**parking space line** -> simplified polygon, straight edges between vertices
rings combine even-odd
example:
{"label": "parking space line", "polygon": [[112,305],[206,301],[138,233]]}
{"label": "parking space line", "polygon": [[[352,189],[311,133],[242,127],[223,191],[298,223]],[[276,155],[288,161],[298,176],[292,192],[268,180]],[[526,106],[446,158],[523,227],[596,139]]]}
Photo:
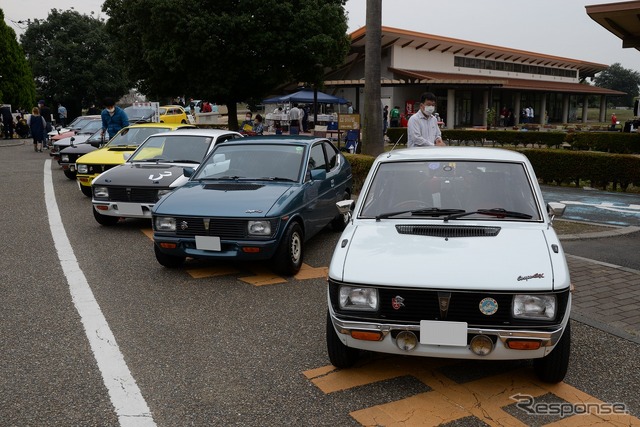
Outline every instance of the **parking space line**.
{"label": "parking space line", "polygon": [[57,254],[64,274],[68,283],[73,303],[79,315],[93,354],[121,426],[156,426],[151,413],[143,396],[125,361],[114,336],[95,298],[87,280],[78,263],[64,227],[56,200],[51,170],[51,160],[47,159],[44,166],[44,196],[49,224]]}

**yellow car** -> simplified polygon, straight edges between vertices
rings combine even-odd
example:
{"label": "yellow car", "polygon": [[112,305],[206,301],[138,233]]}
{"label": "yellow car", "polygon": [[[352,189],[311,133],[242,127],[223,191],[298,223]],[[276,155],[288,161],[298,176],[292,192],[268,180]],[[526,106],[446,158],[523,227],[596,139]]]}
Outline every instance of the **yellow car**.
{"label": "yellow car", "polygon": [[182,106],[176,105],[167,105],[159,107],[159,119],[160,123],[168,123],[185,124],[190,123],[186,112]]}
{"label": "yellow car", "polygon": [[86,154],[78,158],[76,162],[77,180],[78,185],[83,194],[88,197],[92,196],[91,186],[92,180],[105,171],[113,167],[125,163],[125,155],[133,153],[144,140],[151,135],[183,128],[191,128],[195,126],[184,124],[150,123],[143,123],[137,124],[124,128],[109,141],[106,145],[99,149]]}

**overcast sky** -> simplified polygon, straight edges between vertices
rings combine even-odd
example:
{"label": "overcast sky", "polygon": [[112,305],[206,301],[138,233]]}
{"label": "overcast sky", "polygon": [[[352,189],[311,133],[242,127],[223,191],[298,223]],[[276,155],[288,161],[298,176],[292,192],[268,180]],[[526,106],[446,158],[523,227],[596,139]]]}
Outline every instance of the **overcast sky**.
{"label": "overcast sky", "polygon": [[[612,3],[620,0],[528,0],[442,0],[437,2],[430,0],[383,0],[382,24],[386,26],[535,52],[609,65],[618,62],[625,68],[640,71],[640,52],[635,49],[623,49],[621,40],[600,26],[586,14],[585,5]],[[6,21],[17,33],[21,33],[20,25],[10,22],[38,18],[46,18],[51,8],[65,10],[72,7],[79,12],[88,14],[93,11],[96,15],[105,17],[101,11],[102,0],[0,0],[0,7],[4,12]],[[349,32],[366,25],[366,0],[348,0],[346,7],[349,15]]]}

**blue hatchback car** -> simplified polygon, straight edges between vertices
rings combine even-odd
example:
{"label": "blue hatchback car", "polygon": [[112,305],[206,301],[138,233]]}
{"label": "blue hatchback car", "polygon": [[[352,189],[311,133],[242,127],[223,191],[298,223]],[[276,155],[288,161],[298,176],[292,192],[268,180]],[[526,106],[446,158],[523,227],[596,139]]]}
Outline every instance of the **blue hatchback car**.
{"label": "blue hatchback car", "polygon": [[210,259],[259,260],[272,259],[274,270],[285,275],[292,275],[298,272],[303,262],[303,243],[329,224],[338,232],[344,229],[350,216],[339,213],[336,202],[351,198],[353,183],[350,164],[327,138],[276,136],[237,139],[217,145],[196,171],[185,170],[191,176],[189,182],[161,199],[153,209],[154,248],[157,261],[165,267],[174,268],[181,266],[187,257]]}

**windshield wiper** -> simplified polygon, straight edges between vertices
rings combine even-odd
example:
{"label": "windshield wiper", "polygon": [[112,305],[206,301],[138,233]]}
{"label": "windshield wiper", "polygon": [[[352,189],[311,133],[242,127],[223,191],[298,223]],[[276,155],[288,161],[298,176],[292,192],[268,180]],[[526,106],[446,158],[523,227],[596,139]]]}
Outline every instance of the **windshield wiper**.
{"label": "windshield wiper", "polygon": [[466,212],[461,209],[452,209],[430,208],[423,208],[421,209],[409,210],[393,212],[386,213],[375,216],[376,221],[398,215],[410,213],[411,215],[422,216],[430,216],[435,217],[445,215],[461,214]]}
{"label": "windshield wiper", "polygon": [[166,160],[162,159],[162,161],[173,163],[199,163],[198,161],[187,159],[183,159],[173,160],[175,159],[170,160]]}
{"label": "windshield wiper", "polygon": [[502,208],[494,208],[490,209],[481,209],[474,211],[458,213],[454,213],[444,218],[444,222],[454,219],[470,215],[477,214],[493,216],[500,218],[504,218],[508,217],[513,218],[527,219],[531,219],[532,215],[520,212],[513,211],[509,211]]}
{"label": "windshield wiper", "polygon": [[283,177],[261,177],[262,178],[257,178],[257,180],[279,181],[294,182],[297,180]]}

